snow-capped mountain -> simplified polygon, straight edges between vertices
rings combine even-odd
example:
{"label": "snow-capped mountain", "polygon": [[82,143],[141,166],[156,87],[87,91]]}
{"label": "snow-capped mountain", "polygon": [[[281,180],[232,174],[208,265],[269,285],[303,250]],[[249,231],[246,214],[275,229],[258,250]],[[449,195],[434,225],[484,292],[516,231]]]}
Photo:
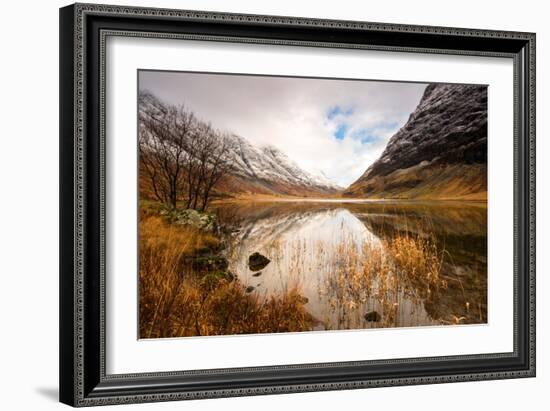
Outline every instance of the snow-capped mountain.
{"label": "snow-capped mountain", "polygon": [[257,186],[263,187],[269,192],[283,194],[308,195],[317,193],[324,194],[334,193],[343,189],[321,174],[316,175],[307,172],[301,168],[279,149],[271,145],[256,147],[243,137],[236,135],[232,135],[233,142],[232,146],[233,156],[233,174]]}
{"label": "snow-capped mountain", "polygon": [[[243,137],[233,134],[223,134],[223,138],[230,139],[227,149],[232,165],[232,169],[214,188],[221,194],[231,195],[237,193],[278,195],[311,196],[335,193],[343,189],[321,174],[314,174],[307,172],[301,168],[284,153],[272,145],[257,147]],[[161,131],[166,132],[164,129],[173,127],[172,123],[181,128],[185,126],[190,129],[203,127],[210,128],[207,124],[193,116],[192,112],[186,112],[173,106],[167,106],[150,93],[142,91],[139,98],[139,111],[140,117],[157,119]],[[188,132],[189,139],[197,136],[192,132]],[[188,144],[193,147],[193,142],[189,140]]]}
{"label": "snow-capped mountain", "polygon": [[410,116],[407,122],[389,141],[380,158],[369,167],[361,177],[345,190],[344,195],[353,197],[388,198],[460,199],[481,200],[487,197],[487,87],[479,85],[443,84],[429,84],[417,107]]}

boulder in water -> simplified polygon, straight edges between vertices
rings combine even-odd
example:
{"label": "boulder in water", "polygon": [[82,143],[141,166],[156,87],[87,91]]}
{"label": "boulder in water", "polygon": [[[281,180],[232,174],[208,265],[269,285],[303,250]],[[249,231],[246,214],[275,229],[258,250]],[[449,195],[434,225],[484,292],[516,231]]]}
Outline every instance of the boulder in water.
{"label": "boulder in water", "polygon": [[251,271],[259,271],[266,267],[270,262],[271,260],[261,254],[257,252],[255,252],[249,256],[249,262],[248,260],[249,267]]}
{"label": "boulder in water", "polygon": [[376,311],[370,311],[364,315],[365,320],[368,322],[377,322],[381,321],[382,318],[380,314]]}

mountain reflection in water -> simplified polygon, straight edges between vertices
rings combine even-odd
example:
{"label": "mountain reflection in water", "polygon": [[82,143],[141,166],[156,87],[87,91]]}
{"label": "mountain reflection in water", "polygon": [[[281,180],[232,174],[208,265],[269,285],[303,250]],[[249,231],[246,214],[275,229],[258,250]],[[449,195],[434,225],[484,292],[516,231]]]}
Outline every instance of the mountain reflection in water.
{"label": "mountain reflection in water", "polygon": [[[267,296],[276,294],[298,285],[307,302],[306,306],[319,322],[315,329],[348,329],[382,327],[399,327],[450,324],[485,323],[487,319],[487,209],[485,203],[447,202],[372,202],[283,201],[279,202],[239,202],[219,204],[216,210],[228,238],[228,258],[231,270],[246,287],[255,287],[253,292]],[[367,278],[363,273],[370,260],[388,261],[387,243],[397,232],[416,238],[428,238],[436,245],[442,260],[439,276],[444,287],[435,287],[398,276],[381,278],[377,275]],[[248,258],[257,251],[272,261],[259,272],[250,271]]]}

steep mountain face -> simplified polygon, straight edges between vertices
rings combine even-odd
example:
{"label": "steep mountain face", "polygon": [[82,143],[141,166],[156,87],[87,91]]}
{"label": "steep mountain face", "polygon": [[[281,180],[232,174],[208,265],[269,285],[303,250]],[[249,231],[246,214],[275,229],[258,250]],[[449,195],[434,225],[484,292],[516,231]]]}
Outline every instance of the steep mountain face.
{"label": "steep mountain face", "polygon": [[487,86],[467,85],[429,84],[419,104],[406,123],[389,141],[387,146],[379,159],[369,167],[361,177],[345,190],[344,195],[353,197],[390,198],[485,199],[487,190],[486,166],[487,158]]}
{"label": "steep mountain face", "polygon": [[226,176],[220,184],[220,189],[233,193],[273,194],[302,195],[332,194],[342,189],[323,175],[314,175],[303,170],[280,150],[272,146],[257,147],[238,135],[232,135],[233,142],[232,147],[233,166],[234,170],[230,176]]}

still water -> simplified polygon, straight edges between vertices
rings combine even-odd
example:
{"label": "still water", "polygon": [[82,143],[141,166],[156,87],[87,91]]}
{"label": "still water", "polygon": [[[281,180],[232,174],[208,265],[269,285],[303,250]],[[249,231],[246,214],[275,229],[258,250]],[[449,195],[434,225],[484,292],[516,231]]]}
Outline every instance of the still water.
{"label": "still water", "polygon": [[[305,306],[318,322],[314,329],[346,329],[483,323],[487,322],[487,209],[485,203],[465,202],[393,202],[307,200],[303,201],[251,202],[224,203],[218,206],[217,212],[227,239],[227,255],[230,271],[237,275],[244,287],[262,297],[278,296],[296,286],[306,302]],[[437,279],[430,275],[428,280],[415,277],[415,266],[411,265],[407,272],[395,269],[390,262],[403,257],[402,253],[414,253],[418,247],[400,249],[400,243],[391,242],[396,236],[402,239],[414,239],[436,255]],[[249,256],[257,252],[271,260],[262,270],[252,271],[249,266]]]}

